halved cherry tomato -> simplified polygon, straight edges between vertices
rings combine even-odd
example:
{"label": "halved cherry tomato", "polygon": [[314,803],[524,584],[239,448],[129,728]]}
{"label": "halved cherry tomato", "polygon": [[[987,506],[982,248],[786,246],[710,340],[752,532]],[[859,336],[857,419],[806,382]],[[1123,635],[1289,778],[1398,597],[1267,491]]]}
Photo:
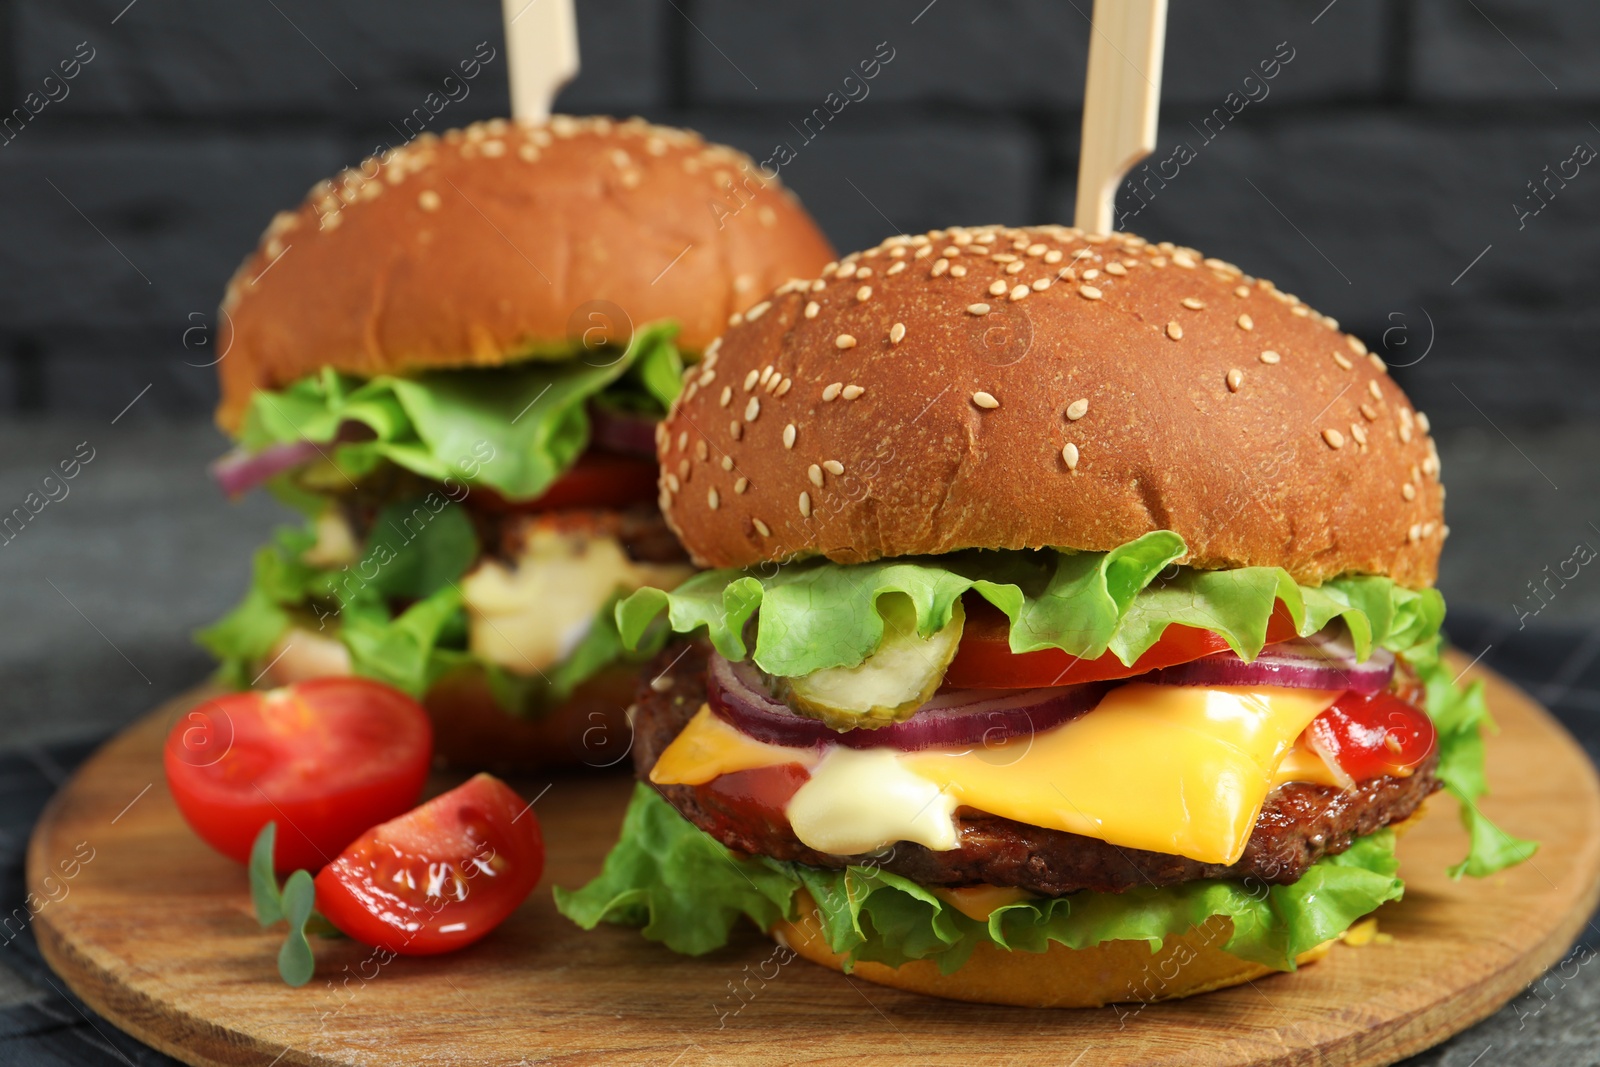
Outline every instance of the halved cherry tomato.
{"label": "halved cherry tomato", "polygon": [[459,787],[429,801],[405,815],[375,827],[320,872],[315,878],[317,907],[340,931],[359,941],[400,955],[429,955],[451,951],[473,943],[495,928],[523,902],[542,876],[545,854],[538,818],[514,791],[491,775],[479,774]]}
{"label": "halved cherry tomato", "polygon": [[[944,678],[946,687],[987,689],[1034,688],[1125,678],[1200,658],[1227,649],[1226,640],[1210,631],[1179,625],[1168,626],[1159,640],[1131,665],[1124,665],[1111,651],[1088,661],[1054,649],[1017,654],[1009,649],[1009,619],[985,600],[969,596],[964,601],[966,620],[960,644]],[[1296,636],[1293,621],[1280,601],[1268,622],[1266,642],[1271,643]]]}
{"label": "halved cherry tomato", "polygon": [[423,787],[432,757],[432,729],[425,709],[407,695],[382,683],[355,677],[329,677],[271,690],[233,693],[209,701],[180,717],[167,738],[163,757],[167,780],[180,811],[196,833],[216,850],[243,864],[259,831],[270,820],[278,823],[274,861],[277,869],[320,868],[366,829],[413,806]]}
{"label": "halved cherry tomato", "polygon": [[1324,752],[1330,753],[1349,776],[1359,782],[1382,776],[1409,777],[1433,752],[1438,741],[1435,726],[1425,711],[1388,692],[1364,696],[1353,693],[1345,693],[1327,710],[1316,717],[1307,729]]}
{"label": "halved cherry tomato", "polygon": [[541,495],[530,501],[509,501],[485,487],[474,488],[474,497],[484,509],[500,512],[526,511],[530,512],[588,508],[622,508],[634,504],[653,501],[657,494],[658,467],[655,460],[592,450],[586,452]]}

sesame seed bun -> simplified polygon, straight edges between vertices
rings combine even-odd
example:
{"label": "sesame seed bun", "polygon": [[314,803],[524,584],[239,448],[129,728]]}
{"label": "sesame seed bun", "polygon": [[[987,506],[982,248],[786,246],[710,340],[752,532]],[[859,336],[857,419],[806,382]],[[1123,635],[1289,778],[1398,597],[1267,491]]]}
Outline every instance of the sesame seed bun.
{"label": "sesame seed bun", "polygon": [[[1087,949],[1072,949],[1055,942],[1043,953],[1004,950],[980,944],[963,966],[946,976],[932,960],[914,960],[896,968],[873,962],[858,962],[850,973],[874,983],[947,999],[1038,1008],[1092,1008],[1114,1003],[1143,1003],[1187,997],[1240,984],[1275,972],[1266,966],[1234,957],[1220,949],[1231,934],[1231,924],[1225,918],[1166,940],[1155,955],[1144,941],[1112,941]],[[769,932],[775,939],[809,961],[843,972],[844,958],[829,948],[815,918],[805,917],[795,921],[779,921]],[[1332,942],[1327,942],[1299,955],[1295,961],[1303,966],[1326,957]],[[808,916],[812,905],[807,897],[800,904],[801,915]]]}
{"label": "sesame seed bun", "polygon": [[730,315],[789,277],[813,275],[834,253],[794,197],[754,168],[746,156],[689,132],[628,120],[557,118],[531,126],[498,120],[416,140],[315,186],[299,209],[279,213],[231,280],[222,305],[219,425],[235,431],[255,389],[280,387],[328,366],[359,375],[500,364],[523,358],[560,357],[571,351],[568,339],[595,324],[582,305],[608,300],[635,326],[669,317],[681,323],[680,346],[695,353],[723,329]]}
{"label": "sesame seed bun", "polygon": [[1386,575],[1409,587],[1432,584],[1444,535],[1438,457],[1426,422],[1363,344],[1296,299],[1218,259],[1127,235],[1086,235],[1076,229],[983,227],[896,238],[824,268],[818,280],[789,282],[746,310],[707,355],[657,436],[663,512],[698,564],[736,567],[819,554],[843,563],[973,548],[1107,550],[1158,528],[1183,535],[1194,567],[1280,566],[1308,585],[1348,572]]}

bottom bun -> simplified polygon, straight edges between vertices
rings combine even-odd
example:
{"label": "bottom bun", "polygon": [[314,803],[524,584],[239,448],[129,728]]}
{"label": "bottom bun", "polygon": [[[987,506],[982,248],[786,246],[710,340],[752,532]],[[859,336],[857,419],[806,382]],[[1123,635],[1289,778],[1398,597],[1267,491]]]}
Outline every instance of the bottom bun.
{"label": "bottom bun", "polygon": [[[624,768],[633,741],[626,710],[633,697],[638,667],[614,663],[578,686],[567,700],[535,716],[519,717],[506,712],[495,700],[483,669],[467,667],[436,682],[422,701],[434,726],[435,760],[453,768],[509,773],[559,767]],[[349,675],[352,671],[348,652],[339,640],[291,627],[270,654],[273,658],[259,680],[276,687],[320,677]]]}
{"label": "bottom bun", "polygon": [[[1186,997],[1240,984],[1278,971],[1221,951],[1231,933],[1231,921],[1219,917],[1182,935],[1166,938],[1161,950],[1153,954],[1144,941],[1112,941],[1087,949],[1072,949],[1053,941],[1044,953],[1005,950],[981,943],[963,966],[947,976],[932,960],[915,960],[895,968],[876,962],[857,962],[849,974],[885,986],[955,1000],[1038,1008],[1092,1008],[1114,1003],[1144,1003]],[[803,918],[797,921],[781,920],[768,931],[778,942],[810,961],[844,972],[844,957],[827,946],[809,896],[798,900]],[[1332,945],[1331,940],[1297,956],[1301,966],[1324,958]]]}

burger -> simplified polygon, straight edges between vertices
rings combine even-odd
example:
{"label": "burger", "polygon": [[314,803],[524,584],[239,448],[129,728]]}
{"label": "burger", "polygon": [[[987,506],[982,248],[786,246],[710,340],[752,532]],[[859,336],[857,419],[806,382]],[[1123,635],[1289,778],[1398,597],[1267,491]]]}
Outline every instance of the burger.
{"label": "burger", "polygon": [[884,984],[957,999],[1034,1006],[1087,1006],[1192,995],[1309,962],[1377,906],[1401,896],[1394,842],[1436,790],[1455,795],[1470,843],[1454,874],[1485,875],[1533,851],[1483,818],[1482,687],[1458,690],[1439,656],[1444,603],[1432,585],[1444,537],[1439,459],[1427,422],[1358,339],[1270,283],[1185,247],[1058,227],[979,227],[895,238],[777,289],[735,319],[671,409],[659,441],[662,512],[703,572],[671,590],[640,589],[615,609],[622,644],[643,647],[669,629],[675,636],[645,674],[632,711],[638,788],[598,878],[556,899],[577,924],[630,923],[677,952],[700,954],[724,945],[743,916],[804,958]]}
{"label": "burger", "polygon": [[642,121],[558,116],[541,125],[490,121],[438,135],[424,134],[315,186],[299,209],[278,214],[228,285],[221,309],[218,424],[239,443],[213,470],[232,495],[262,484],[305,517],[256,553],[253,582],[240,605],[200,635],[230,686],[269,685],[349,672],[382,680],[423,700],[434,716],[439,751],[453,762],[504,767],[550,762],[606,762],[625,749],[622,715],[638,668],[613,624],[614,599],[641,587],[670,588],[693,570],[655,507],[654,431],[691,365],[735,313],[784,280],[814,274],[834,253],[795,198],[734,150]]}

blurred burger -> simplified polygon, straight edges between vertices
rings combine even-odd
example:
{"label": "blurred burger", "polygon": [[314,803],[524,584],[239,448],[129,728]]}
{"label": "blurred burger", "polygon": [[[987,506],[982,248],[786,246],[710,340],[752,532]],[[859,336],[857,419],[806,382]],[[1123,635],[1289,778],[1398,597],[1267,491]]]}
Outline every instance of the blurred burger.
{"label": "blurred burger", "polygon": [[1289,294],[1189,249],[1062,228],[983,228],[897,238],[781,287],[737,319],[668,416],[660,444],[663,512],[696,562],[714,567],[669,591],[639,590],[617,610],[623,643],[645,642],[664,625],[689,638],[662,651],[636,696],[634,757],[641,782],[602,875],[558,903],[578,923],[629,922],[682,953],[715,949],[744,915],[801,956],[878,982],[958,999],[1040,1006],[1084,1006],[1190,995],[1310,961],[1380,903],[1400,897],[1394,832],[1441,787],[1459,797],[1471,847],[1456,873],[1488,874],[1533,851],[1482,819],[1481,687],[1459,693],[1438,658],[1443,601],[1431,586],[1444,536],[1438,456],[1423,417],[1360,342]]}
{"label": "blurred burger", "polygon": [[814,274],[833,253],[799,203],[734,150],[642,121],[558,117],[538,126],[495,121],[419,138],[316,185],[299,209],[278,214],[227,287],[222,307],[219,423],[239,444],[213,471],[230,495],[263,484],[306,516],[257,553],[253,583],[239,607],[200,635],[233,686],[277,684],[337,673],[379,678],[423,699],[436,719],[440,752],[459,763],[499,765],[620,759],[623,736],[606,725],[627,704],[636,670],[613,625],[612,601],[642,586],[670,588],[693,571],[654,505],[657,423],[681,387],[684,370],[737,312],[783,280]]}

